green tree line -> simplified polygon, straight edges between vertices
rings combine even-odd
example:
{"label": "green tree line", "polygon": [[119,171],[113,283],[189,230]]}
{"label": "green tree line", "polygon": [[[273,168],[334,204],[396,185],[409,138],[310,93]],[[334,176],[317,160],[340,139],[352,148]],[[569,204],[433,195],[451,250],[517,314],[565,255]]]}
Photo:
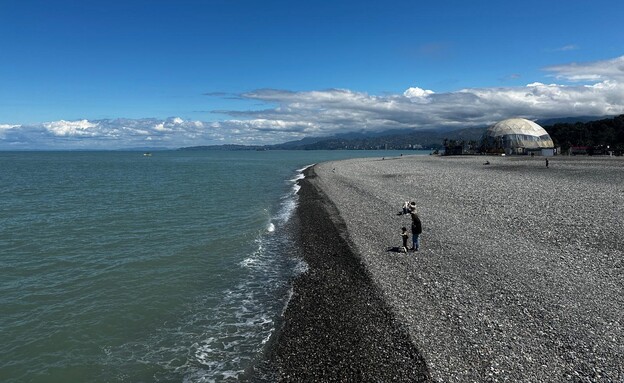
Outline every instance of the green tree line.
{"label": "green tree line", "polygon": [[558,123],[548,126],[543,127],[549,134],[556,146],[560,147],[564,153],[572,146],[586,146],[594,148],[609,146],[611,150],[624,151],[624,114],[613,118],[587,122],[565,123]]}

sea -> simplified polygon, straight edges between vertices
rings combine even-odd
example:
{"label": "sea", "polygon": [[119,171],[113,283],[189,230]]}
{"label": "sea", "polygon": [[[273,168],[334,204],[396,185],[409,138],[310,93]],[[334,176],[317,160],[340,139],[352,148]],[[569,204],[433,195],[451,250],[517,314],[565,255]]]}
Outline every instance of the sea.
{"label": "sea", "polygon": [[[297,203],[298,182],[305,167],[324,161],[359,157],[397,157],[404,152],[392,151],[175,151],[133,152],[0,152],[0,382],[223,382],[239,380],[261,358],[292,292],[292,279],[307,269],[294,238],[291,222]],[[430,151],[411,151],[403,153],[427,155]]]}

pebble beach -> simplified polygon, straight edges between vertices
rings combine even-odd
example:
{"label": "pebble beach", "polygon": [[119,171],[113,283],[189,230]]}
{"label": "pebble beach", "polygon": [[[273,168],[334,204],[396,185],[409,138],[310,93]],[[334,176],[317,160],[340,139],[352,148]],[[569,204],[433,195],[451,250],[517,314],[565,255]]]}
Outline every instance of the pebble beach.
{"label": "pebble beach", "polygon": [[[268,356],[278,381],[351,381],[518,382],[624,382],[624,159],[612,157],[552,157],[548,169],[542,157],[465,157],[403,156],[392,158],[356,159],[318,164],[311,168],[302,183],[298,215],[301,246],[310,269],[295,281],[293,296]],[[399,214],[404,201],[415,201],[423,224],[420,252],[399,253],[395,250],[401,245],[400,228],[410,224],[409,216]]]}

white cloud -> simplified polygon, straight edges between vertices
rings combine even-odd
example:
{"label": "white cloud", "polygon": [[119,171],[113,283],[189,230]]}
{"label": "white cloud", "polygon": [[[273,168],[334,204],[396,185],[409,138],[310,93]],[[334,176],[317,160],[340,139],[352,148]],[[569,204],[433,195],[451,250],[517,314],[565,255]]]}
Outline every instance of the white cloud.
{"label": "white cloud", "polygon": [[4,138],[5,137],[5,133],[12,129],[16,129],[20,127],[21,125],[2,124],[0,124],[0,139]]}
{"label": "white cloud", "polygon": [[154,125],[153,129],[160,132],[166,132],[171,131],[171,129],[165,128],[165,123],[163,122],[161,122],[155,125]]}
{"label": "white cloud", "polygon": [[423,98],[428,96],[434,93],[433,91],[429,90],[425,90],[421,88],[417,87],[409,87],[403,94],[405,97],[410,98]]}
{"label": "white cloud", "polygon": [[580,49],[578,45],[574,44],[571,44],[567,45],[554,49],[554,51],[562,51],[560,52],[572,51]]}
{"label": "white cloud", "polygon": [[298,139],[308,136],[321,136],[350,131],[378,131],[390,129],[425,129],[443,127],[485,126],[504,118],[519,116],[533,119],[589,115],[600,116],[624,113],[624,56],[615,59],[585,63],[573,63],[545,68],[557,81],[553,83],[532,82],[524,86],[489,88],[472,88],[440,93],[414,86],[408,86],[402,93],[379,96],[345,89],[333,89],[296,92],[287,90],[261,89],[239,95],[241,99],[260,101],[265,109],[219,111],[219,113],[229,115],[230,119],[208,122],[185,120],[179,117],[164,119],[131,119],[59,121],[35,125],[0,125],[0,148],[83,148],[127,148],[145,145],[147,139],[152,146],[173,147],[229,143],[252,144],[269,144]]}
{"label": "white cloud", "polygon": [[574,63],[547,67],[545,70],[552,72],[556,78],[577,82],[580,81],[589,81],[591,82],[609,80],[607,79],[624,81],[624,55],[616,58],[608,60],[598,61],[583,63]]}
{"label": "white cloud", "polygon": [[93,136],[97,134],[97,130],[92,129],[97,127],[97,124],[92,123],[87,120],[71,121],[59,120],[61,121],[50,122],[42,124],[44,128],[45,128],[54,135],[59,136]]}

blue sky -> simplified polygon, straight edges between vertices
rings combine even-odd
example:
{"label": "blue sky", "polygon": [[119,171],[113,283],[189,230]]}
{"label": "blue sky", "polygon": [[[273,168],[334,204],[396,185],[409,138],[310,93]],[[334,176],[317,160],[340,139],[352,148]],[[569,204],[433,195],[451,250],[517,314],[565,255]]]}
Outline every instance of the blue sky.
{"label": "blue sky", "polygon": [[117,148],[140,146],[170,147],[230,143],[264,144],[355,130],[424,129],[439,127],[483,126],[507,117],[539,118],[580,115],[624,114],[624,33],[620,30],[624,3],[611,0],[571,1],[399,1],[391,2],[369,1],[141,1],[53,1],[0,1],[0,149]]}

